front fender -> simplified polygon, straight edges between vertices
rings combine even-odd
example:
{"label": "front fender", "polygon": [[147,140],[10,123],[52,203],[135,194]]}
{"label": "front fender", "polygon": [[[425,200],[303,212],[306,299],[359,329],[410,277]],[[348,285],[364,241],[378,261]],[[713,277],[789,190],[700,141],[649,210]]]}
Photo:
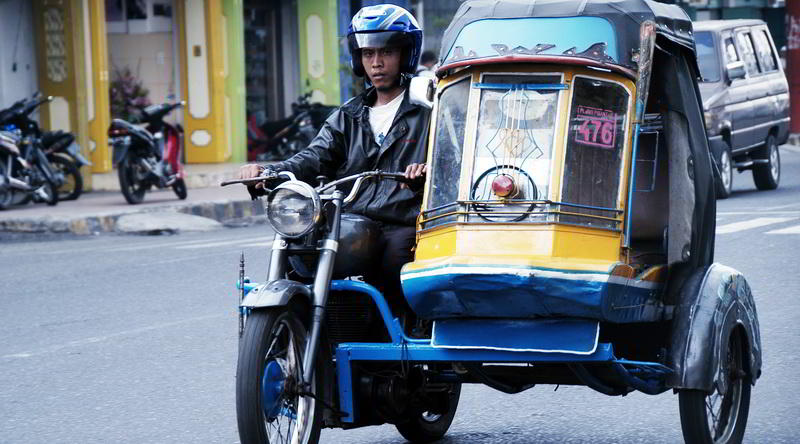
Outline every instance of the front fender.
{"label": "front fender", "polygon": [[311,295],[312,293],[309,287],[298,282],[284,279],[280,279],[256,286],[248,292],[241,304],[242,307],[255,308],[286,306],[295,296],[299,295],[303,297],[310,303],[312,299]]}
{"label": "front fender", "polygon": [[733,329],[740,326],[745,330],[746,354],[753,383],[761,375],[762,353],[759,326],[756,309],[751,290],[744,276],[734,269],[718,264],[695,271],[683,286],[673,322],[668,360],[670,366],[674,371],[667,382],[670,387],[678,389],[696,389],[708,391],[712,389],[715,373],[719,369],[720,357],[724,342]]}

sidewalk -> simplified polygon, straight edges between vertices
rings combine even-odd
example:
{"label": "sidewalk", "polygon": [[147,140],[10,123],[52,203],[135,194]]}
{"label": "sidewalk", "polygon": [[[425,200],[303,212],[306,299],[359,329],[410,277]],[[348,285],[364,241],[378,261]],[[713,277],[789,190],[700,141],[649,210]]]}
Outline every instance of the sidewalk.
{"label": "sidewalk", "polygon": [[68,233],[84,235],[106,232],[148,233],[159,232],[173,232],[187,230],[204,230],[220,227],[222,223],[246,222],[264,213],[263,204],[259,201],[251,201],[244,187],[240,185],[220,187],[219,182],[234,177],[240,164],[186,165],[188,192],[187,200],[179,200],[171,189],[154,190],[147,193],[142,204],[129,205],[120,192],[116,171],[105,174],[95,174],[93,178],[94,191],[85,193],[76,201],[59,202],[55,207],[42,204],[30,204],[12,207],[0,213],[0,231],[37,233]]}

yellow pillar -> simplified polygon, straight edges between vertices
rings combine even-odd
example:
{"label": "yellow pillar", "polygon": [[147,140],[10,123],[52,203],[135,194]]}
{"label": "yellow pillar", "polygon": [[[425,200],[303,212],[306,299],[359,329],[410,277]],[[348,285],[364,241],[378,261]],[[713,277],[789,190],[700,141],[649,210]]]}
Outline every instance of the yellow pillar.
{"label": "yellow pillar", "polygon": [[179,46],[182,95],[187,104],[184,109],[185,143],[187,163],[215,163],[227,161],[231,154],[231,147],[226,132],[226,127],[230,127],[229,117],[230,113],[225,104],[226,53],[225,24],[221,0],[176,0],[175,5],[180,38]]}
{"label": "yellow pillar", "polygon": [[[87,5],[82,1],[50,0],[34,0],[34,27],[36,36],[39,89],[43,94],[53,96],[54,100],[40,108],[40,122],[43,129],[52,130],[60,129],[74,133],[85,155],[88,155],[88,138],[86,71],[84,55],[84,19],[83,8]],[[83,171],[85,186],[91,187],[91,176],[87,171]]]}
{"label": "yellow pillar", "polygon": [[92,173],[103,173],[111,171],[112,165],[111,150],[109,146],[107,132],[110,122],[109,78],[107,41],[105,11],[105,0],[81,0],[83,3],[85,47],[87,74],[86,78],[89,132],[89,148],[92,164]]}

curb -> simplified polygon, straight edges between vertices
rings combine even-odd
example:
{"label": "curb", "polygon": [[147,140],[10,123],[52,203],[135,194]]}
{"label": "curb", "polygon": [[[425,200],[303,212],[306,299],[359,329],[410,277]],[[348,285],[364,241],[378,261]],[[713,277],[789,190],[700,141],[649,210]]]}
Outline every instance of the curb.
{"label": "curb", "polygon": [[200,202],[191,204],[182,204],[143,209],[139,211],[122,211],[117,213],[90,215],[74,217],[65,216],[27,217],[12,219],[0,220],[0,231],[22,233],[69,233],[77,235],[88,235],[117,232],[117,222],[120,217],[132,214],[175,212],[204,217],[215,220],[223,224],[234,225],[241,225],[253,216],[259,216],[264,214],[264,208],[260,201],[243,200],[235,201]]}
{"label": "curb", "polygon": [[789,135],[789,137],[786,144],[788,144],[796,146],[800,146],[800,133],[793,133]]}

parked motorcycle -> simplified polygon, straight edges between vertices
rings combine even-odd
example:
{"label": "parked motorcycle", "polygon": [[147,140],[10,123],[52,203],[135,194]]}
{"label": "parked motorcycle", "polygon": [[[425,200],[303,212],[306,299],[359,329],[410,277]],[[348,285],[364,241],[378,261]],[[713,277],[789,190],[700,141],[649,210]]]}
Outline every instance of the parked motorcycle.
{"label": "parked motorcycle", "polygon": [[259,123],[255,115],[251,115],[248,119],[247,131],[248,135],[248,160],[252,161],[275,160],[282,160],[304,149],[314,138],[326,119],[335,108],[317,103],[309,103],[310,93],[306,93],[298,98],[297,102],[292,104],[292,114],[284,119]]}
{"label": "parked motorcycle", "polygon": [[121,190],[128,204],[136,204],[142,202],[145,194],[153,185],[159,188],[171,187],[180,200],[188,197],[184,179],[185,175],[181,159],[181,150],[183,139],[183,130],[180,125],[173,125],[162,120],[176,108],[183,106],[185,102],[154,104],[143,109],[140,123],[146,124],[146,129],[121,119],[114,119],[108,131],[110,142],[113,147],[113,163],[117,167]]}
{"label": "parked motorcycle", "polygon": [[[11,177],[18,178],[26,182],[28,186],[20,188],[14,185],[14,189],[23,192],[23,197],[20,203],[24,203],[32,198],[37,201],[44,201],[51,205],[56,205],[58,198],[57,192],[53,193],[49,191],[53,186],[57,190],[64,182],[64,175],[51,165],[42,147],[41,138],[42,133],[37,122],[29,116],[41,105],[53,100],[53,96],[43,96],[38,91],[31,98],[19,100],[8,108],[0,111],[0,129],[17,136],[18,140],[19,158],[25,162],[9,162],[10,169],[6,172]],[[46,185],[40,181],[47,181]],[[10,183],[20,185],[14,182]]]}
{"label": "parked motorcycle", "polygon": [[[21,144],[30,143],[30,140],[23,140],[18,131],[0,131],[0,210],[6,209],[12,204],[16,193],[24,193],[37,202],[45,202],[49,205],[55,205],[58,201],[55,183],[48,179],[42,163],[37,158],[32,162],[27,159],[20,148]],[[28,148],[27,153],[42,152]]]}
{"label": "parked motorcycle", "polygon": [[80,170],[81,167],[91,165],[91,162],[86,159],[80,152],[80,148],[75,139],[74,134],[60,130],[58,131],[50,131],[42,133],[41,142],[46,155],[53,169],[61,173],[64,178],[64,182],[58,189],[58,198],[60,201],[67,200],[74,200],[79,198],[83,190],[83,179]]}

